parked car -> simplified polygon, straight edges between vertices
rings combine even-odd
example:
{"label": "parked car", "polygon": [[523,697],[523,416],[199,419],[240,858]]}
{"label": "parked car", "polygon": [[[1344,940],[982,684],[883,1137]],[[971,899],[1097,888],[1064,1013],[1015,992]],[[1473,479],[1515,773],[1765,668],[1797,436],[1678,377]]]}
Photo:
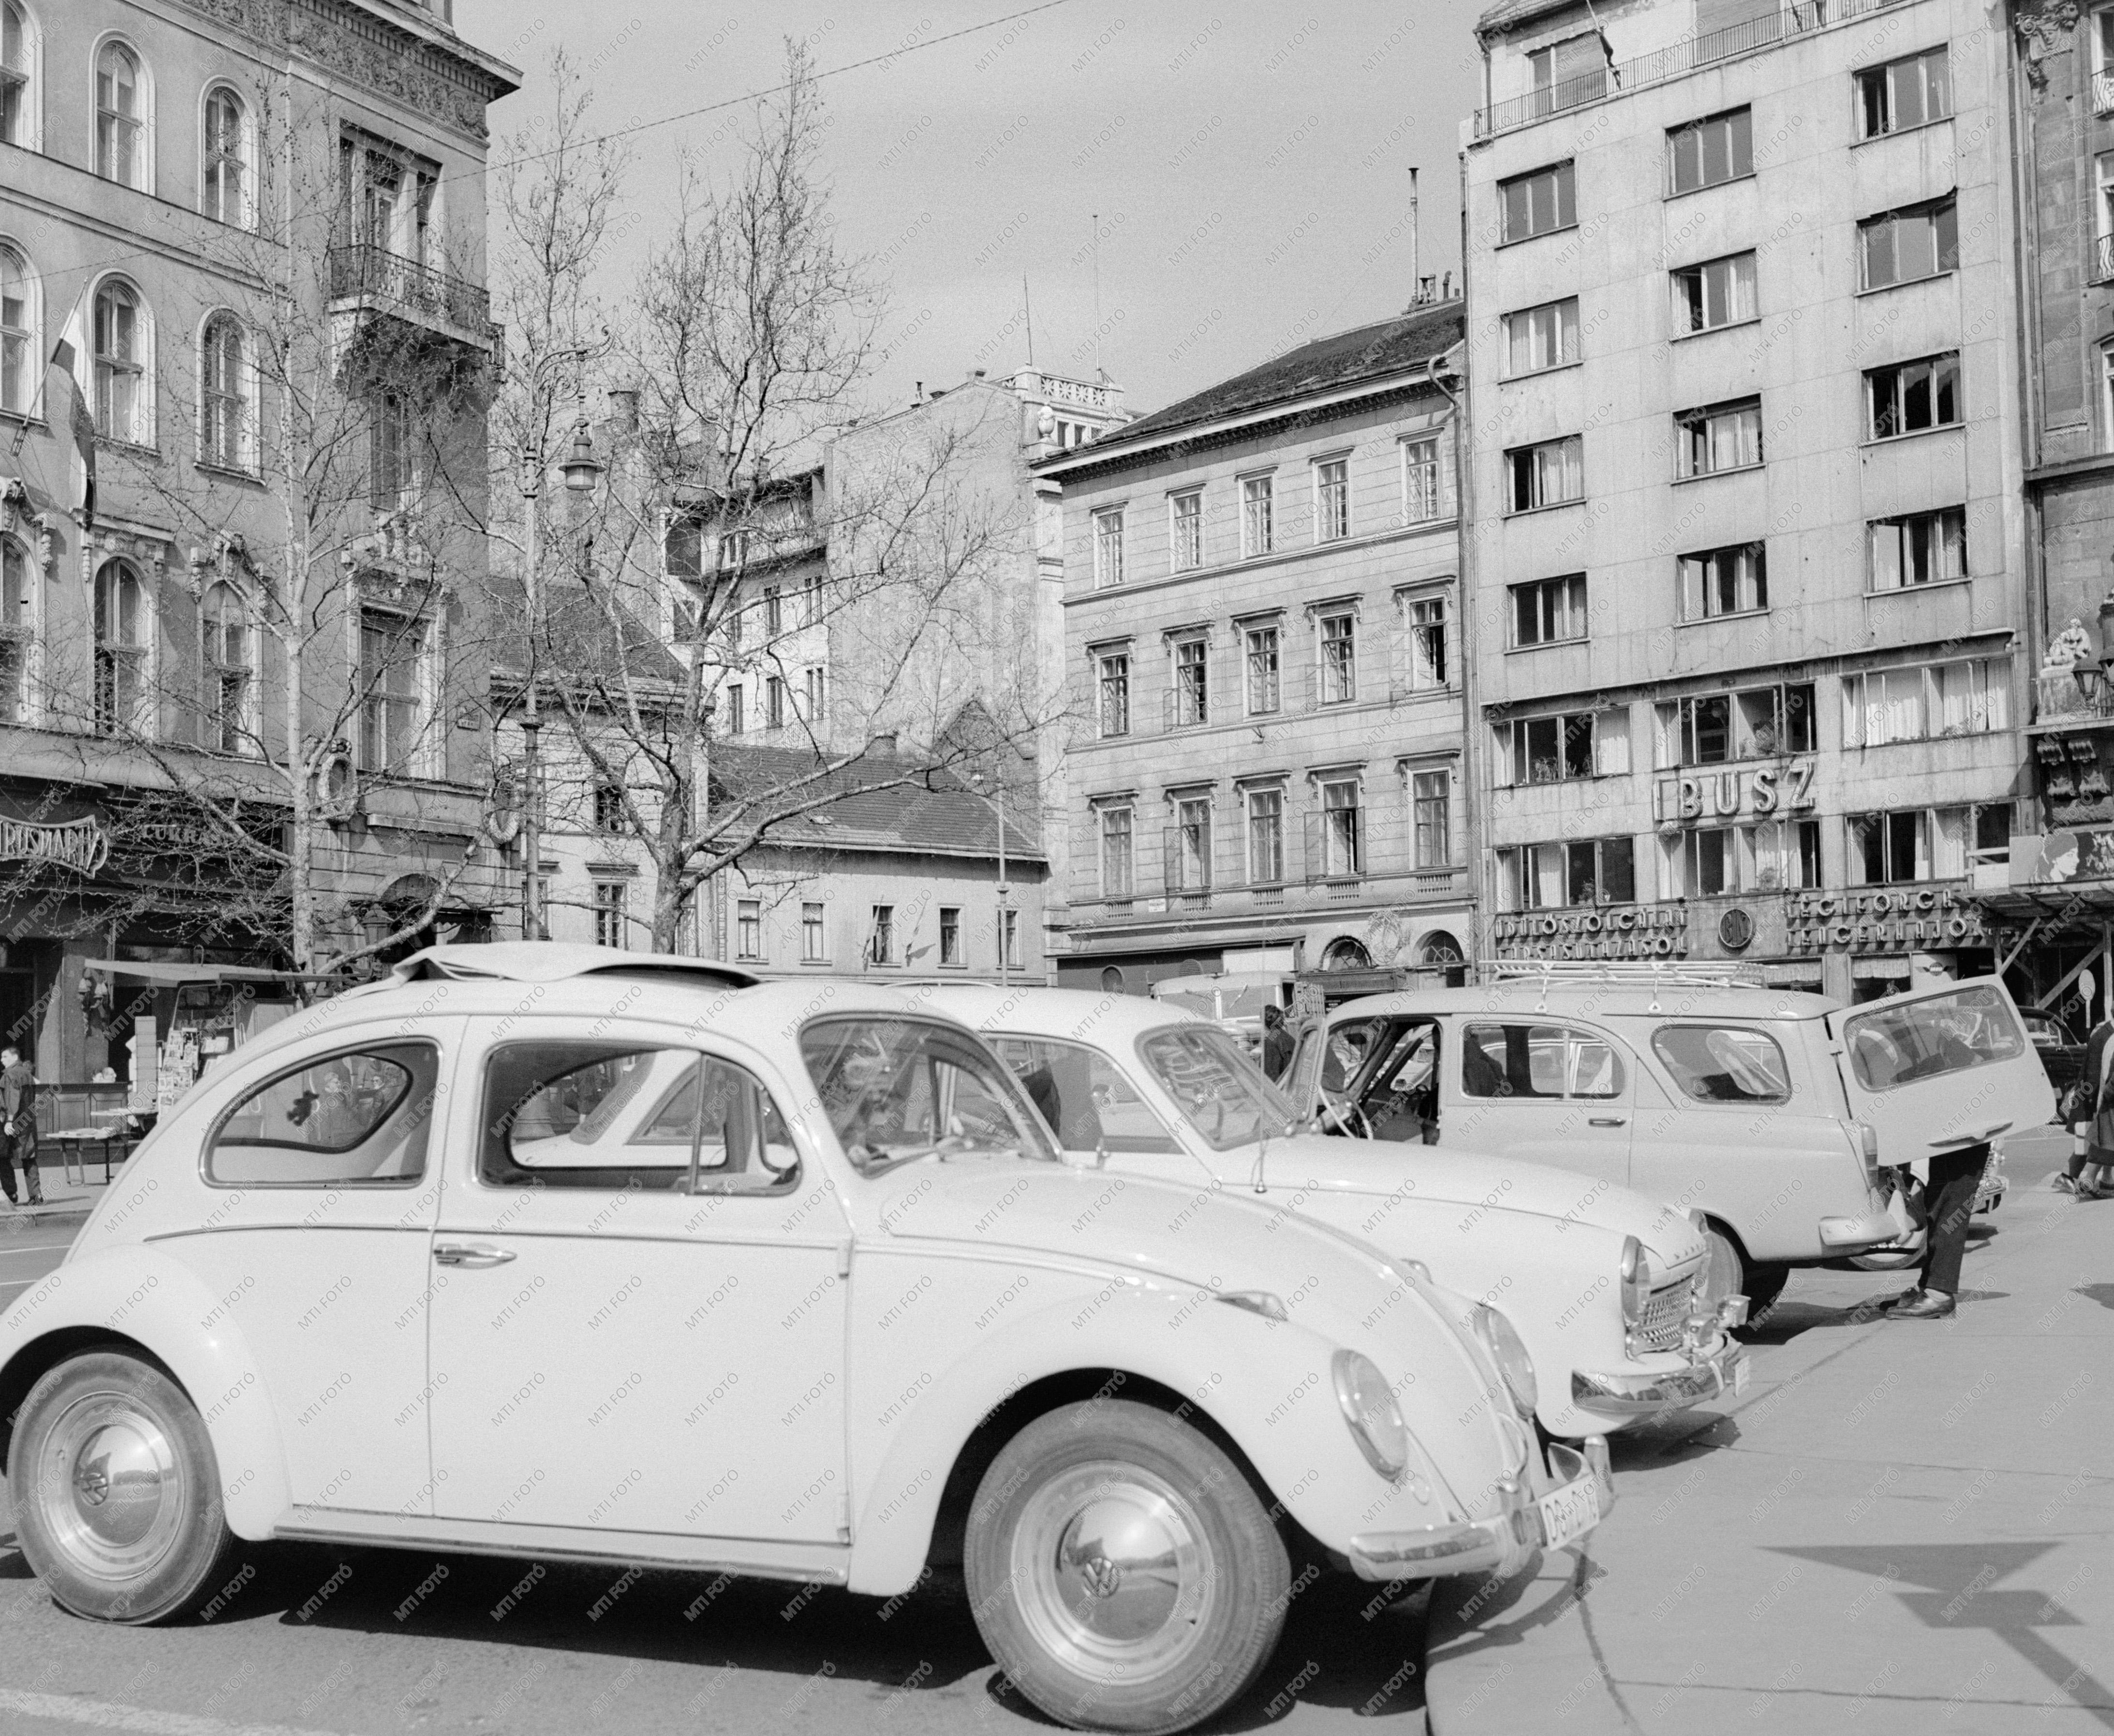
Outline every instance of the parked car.
{"label": "parked car", "polygon": [[[1857,1257],[1877,1266],[1912,1260],[1922,1244],[1897,1201],[1900,1173],[1933,1152],[2043,1124],[2052,1112],[2052,1092],[2007,991],[1994,978],[1947,983],[1849,1007],[1817,994],[1756,987],[1675,967],[1655,972],[1558,965],[1472,989],[1416,991],[1352,1000],[1304,1026],[1289,1077],[1296,1103],[1355,1135],[1466,1145],[1510,1159],[1570,1169],[1704,1214],[1719,1285],[1737,1289],[1757,1311],[1778,1295],[1791,1269]],[[1412,1074],[1404,1058],[1430,1058]]]}
{"label": "parked car", "polygon": [[1611,1496],[1604,1445],[1538,1446],[1525,1359],[1494,1316],[1454,1325],[1460,1302],[1371,1245],[1241,1194],[1186,1190],[1066,1159],[1005,1066],[964,1026],[877,988],[807,981],[760,985],[724,966],[548,944],[435,948],[238,1050],[162,1121],[55,1271],[0,1317],[0,1412],[19,1546],[57,1602],[86,1618],[144,1624],[190,1610],[224,1588],[240,1543],[279,1537],[740,1573],[897,1595],[935,1561],[962,1563],[980,1632],[1014,1682],[1053,1717],[1110,1729],[1180,1729],[1238,1695],[1270,1656],[1292,1594],[1294,1556],[1382,1582],[1517,1568],[1592,1529]]}
{"label": "parked car", "polygon": [[2064,1021],[2056,1015],[2035,1009],[2020,1009],[2020,1016],[2029,1040],[2039,1057],[2058,1095],[2080,1076],[2083,1066],[2086,1045]]}
{"label": "parked car", "polygon": [[1604,1181],[1586,1187],[1560,1169],[1369,1141],[1330,1139],[1301,1125],[1291,1103],[1217,1023],[1161,1001],[1070,990],[952,985],[908,992],[975,1026],[1009,1062],[1066,1149],[1125,1177],[1150,1176],[1184,1186],[1200,1199],[1229,1192],[1345,1230],[1427,1268],[1444,1288],[1479,1299],[1517,1331],[1533,1362],[1538,1418],[1554,1437],[1598,1436],[1742,1388],[1748,1372],[1745,1350],[1729,1336],[1745,1305],[1704,1291],[1709,1243],[1691,1217]]}

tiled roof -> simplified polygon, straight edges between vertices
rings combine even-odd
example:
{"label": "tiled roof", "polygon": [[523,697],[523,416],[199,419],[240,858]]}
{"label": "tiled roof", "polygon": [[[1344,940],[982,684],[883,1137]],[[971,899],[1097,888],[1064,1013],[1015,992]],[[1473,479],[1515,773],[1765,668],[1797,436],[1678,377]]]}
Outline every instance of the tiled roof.
{"label": "tiled roof", "polygon": [[[1166,408],[1142,417],[1084,449],[1089,455],[1111,451],[1183,427],[1278,404],[1400,372],[1445,352],[1461,341],[1466,327],[1462,303],[1452,301],[1419,308],[1376,322],[1309,342]],[[1082,453],[1076,448],[1063,455],[1075,460]]]}
{"label": "tiled roof", "polygon": [[[838,793],[824,809],[769,827],[766,841],[800,848],[895,852],[995,857],[998,832],[995,806],[948,770],[924,767],[916,757],[894,758],[873,753],[827,773],[810,791],[794,792],[789,788],[812,772],[818,762],[809,750],[718,743],[712,751],[714,804],[757,798],[760,815],[818,791]],[[1039,846],[1009,811],[1005,828],[1008,858],[1040,865],[1044,859]]]}
{"label": "tiled roof", "polygon": [[[673,683],[681,682],[685,669],[656,633],[623,605],[596,599],[575,585],[547,591],[544,608],[549,624],[547,646],[552,659],[567,669],[613,675],[627,660],[633,675],[643,680]],[[492,584],[503,618],[495,663],[502,669],[518,674],[526,667],[525,603],[519,579],[495,578]]]}

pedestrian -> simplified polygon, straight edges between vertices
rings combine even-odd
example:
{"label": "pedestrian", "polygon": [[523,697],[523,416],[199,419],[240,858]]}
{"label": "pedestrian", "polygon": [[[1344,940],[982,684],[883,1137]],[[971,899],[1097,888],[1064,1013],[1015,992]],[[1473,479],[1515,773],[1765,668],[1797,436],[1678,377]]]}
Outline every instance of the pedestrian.
{"label": "pedestrian", "polygon": [[[1880,1305],[1883,1313],[1893,1319],[1942,1319],[1955,1314],[1968,1228],[1991,1148],[1987,1141],[1958,1149],[1937,1153],[1924,1160],[1925,1246],[1917,1285]],[[1933,1034],[1940,1071],[1953,1073],[1973,1066],[1982,1056],[1959,1031],[1941,1026]]]}
{"label": "pedestrian", "polygon": [[1282,1079],[1293,1057],[1295,1044],[1286,1026],[1283,1009],[1274,1003],[1265,1007],[1262,1016],[1265,1029],[1261,1050],[1262,1067],[1273,1083]]}
{"label": "pedestrian", "polygon": [[23,1061],[16,1044],[0,1045],[0,1172],[11,1205],[17,1203],[12,1170],[18,1161],[21,1165],[26,1204],[43,1204],[38,1159],[34,1105],[36,1083],[32,1070]]}
{"label": "pedestrian", "polygon": [[2107,1196],[2110,1170],[2114,1170],[2114,1104],[2108,1101],[2107,1085],[2110,1071],[2114,1071],[2114,1016],[2108,1016],[2089,1033],[2078,1078],[2071,1088],[2066,1104],[2073,1145],[2066,1172],[2053,1178],[2052,1186],[2084,1201]]}

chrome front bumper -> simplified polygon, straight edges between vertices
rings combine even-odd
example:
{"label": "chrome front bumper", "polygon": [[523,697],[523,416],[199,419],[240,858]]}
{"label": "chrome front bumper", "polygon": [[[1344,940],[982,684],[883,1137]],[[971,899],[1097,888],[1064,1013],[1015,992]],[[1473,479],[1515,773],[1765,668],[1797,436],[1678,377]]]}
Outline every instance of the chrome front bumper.
{"label": "chrome front bumper", "polygon": [[1391,1583],[1474,1573],[1492,1573],[1507,1578],[1524,1566],[1535,1552],[1547,1546],[1540,1503],[1541,1497],[1590,1478],[1598,1485],[1599,1517],[1604,1519],[1615,1501],[1605,1438],[1595,1436],[1574,1446],[1553,1442],[1547,1450],[1552,1477],[1549,1487],[1536,1492],[1509,1478],[1501,1487],[1502,1511],[1492,1518],[1397,1532],[1365,1533],[1351,1538],[1347,1554],[1354,1573],[1362,1580]]}
{"label": "chrome front bumper", "polygon": [[1727,1337],[1714,1352],[1697,1355],[1686,1368],[1662,1373],[1618,1374],[1572,1371],[1572,1395],[1573,1404],[1590,1410],[1636,1418],[1684,1408],[1709,1400],[1733,1390],[1746,1357],[1745,1348]]}
{"label": "chrome front bumper", "polygon": [[1895,1241],[1901,1235],[1900,1226],[1887,1213],[1878,1213],[1862,1217],[1826,1217],[1819,1221],[1818,1230],[1823,1249],[1827,1255],[1837,1256],[1871,1250]]}

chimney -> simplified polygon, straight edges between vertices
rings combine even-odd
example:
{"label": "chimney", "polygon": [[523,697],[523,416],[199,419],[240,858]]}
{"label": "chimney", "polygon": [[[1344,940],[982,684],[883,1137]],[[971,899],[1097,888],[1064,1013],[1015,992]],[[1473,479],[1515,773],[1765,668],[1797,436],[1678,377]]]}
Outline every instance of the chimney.
{"label": "chimney", "polygon": [[610,389],[607,393],[611,418],[624,432],[635,432],[638,425],[640,393],[638,388],[620,387]]}

